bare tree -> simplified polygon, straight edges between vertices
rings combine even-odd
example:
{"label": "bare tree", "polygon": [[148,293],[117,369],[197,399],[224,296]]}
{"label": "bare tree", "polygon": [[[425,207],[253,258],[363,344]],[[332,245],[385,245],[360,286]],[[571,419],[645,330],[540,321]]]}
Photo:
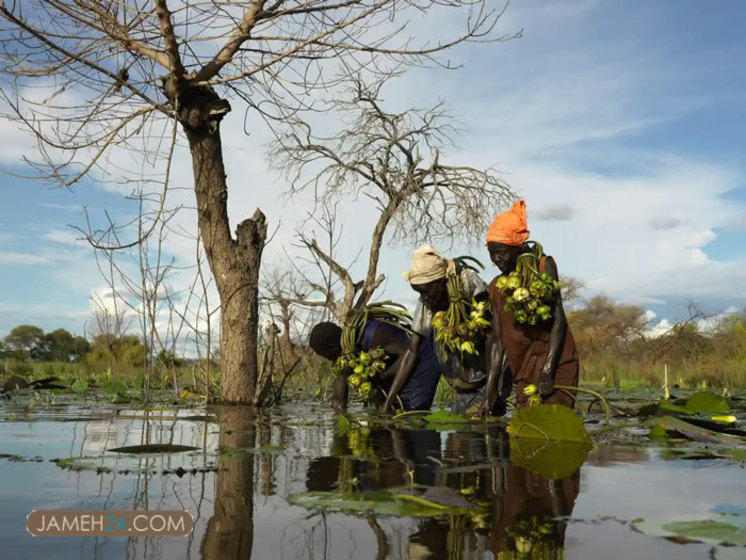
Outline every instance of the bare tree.
{"label": "bare tree", "polygon": [[[312,109],[313,91],[333,87],[332,71],[376,71],[392,64],[445,64],[436,58],[441,52],[465,41],[498,40],[492,31],[502,11],[489,9],[487,0],[406,0],[397,3],[392,0],[222,0],[0,0],[2,72],[6,79],[2,91],[10,117],[31,131],[38,141],[39,161],[31,162],[42,177],[70,187],[88,175],[100,180],[131,181],[127,165],[109,157],[115,147],[132,151],[153,170],[136,179],[162,186],[161,209],[165,203],[178,122],[188,144],[192,163],[199,230],[221,302],[221,365],[223,398],[230,402],[251,402],[257,378],[258,281],[260,260],[267,236],[267,221],[259,209],[231,233],[227,210],[228,192],[219,124],[232,108],[229,99],[255,111],[272,127],[301,110]],[[455,12],[465,15],[465,26],[440,42],[415,41],[413,25],[423,25],[423,15],[433,11],[450,17],[452,30],[457,27]],[[48,98],[34,97],[41,80],[51,88]],[[144,228],[141,235],[148,235],[153,228]],[[171,137],[170,147],[160,140]]]}
{"label": "bare tree", "polygon": [[317,262],[325,264],[343,286],[342,309],[335,308],[335,315],[339,318],[352,308],[355,294],[359,293],[357,303],[366,303],[385,278],[377,273],[382,243],[387,234],[395,241],[419,242],[424,240],[471,241],[481,237],[495,213],[514,196],[509,187],[492,169],[482,170],[463,165],[448,165],[443,160],[441,149],[451,146],[456,130],[453,120],[440,104],[427,110],[412,109],[394,114],[383,108],[380,92],[385,80],[379,80],[372,87],[355,77],[345,98],[337,101],[337,107],[349,121],[340,132],[327,136],[316,136],[308,123],[298,123],[297,129],[306,130],[303,136],[293,133],[279,140],[273,150],[273,159],[280,168],[288,170],[292,183],[291,195],[313,189],[318,204],[326,210],[344,196],[367,197],[373,201],[378,212],[367,257],[367,269],[363,280],[355,283],[347,267],[342,266],[332,255],[324,251],[315,238],[300,237]]}
{"label": "bare tree", "polygon": [[563,275],[560,279],[561,283],[561,297],[564,307],[570,309],[580,304],[582,300],[581,293],[586,286],[582,280],[572,277]]}
{"label": "bare tree", "polygon": [[264,340],[265,347],[262,363],[262,378],[267,385],[258,388],[257,396],[265,401],[277,402],[281,400],[284,388],[293,373],[302,369],[317,369],[313,358],[303,344],[307,338],[311,328],[327,311],[324,300],[314,301],[309,296],[314,290],[305,277],[293,268],[285,270],[278,267],[273,267],[263,275],[260,294],[264,313],[271,323],[266,330],[267,334]]}
{"label": "bare tree", "polygon": [[[294,270],[304,282],[307,292],[303,298],[296,298],[292,303],[311,309],[324,309],[341,324],[353,306],[356,294],[362,285],[362,281],[354,281],[350,271],[355,259],[349,264],[340,264],[337,254],[342,235],[342,226],[338,223],[337,204],[324,204],[318,212],[309,212],[309,222],[314,225],[312,234],[297,231],[298,246],[305,250],[305,256],[300,257],[299,262],[306,266],[294,265]],[[322,242],[317,241],[320,235]]]}

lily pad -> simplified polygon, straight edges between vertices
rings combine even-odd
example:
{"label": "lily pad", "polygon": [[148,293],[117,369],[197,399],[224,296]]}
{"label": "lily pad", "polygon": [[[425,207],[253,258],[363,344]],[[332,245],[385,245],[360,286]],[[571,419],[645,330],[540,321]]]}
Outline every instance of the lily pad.
{"label": "lily pad", "polygon": [[468,419],[464,416],[458,415],[444,409],[441,409],[422,417],[428,424],[459,424],[468,423]]}
{"label": "lily pad", "polygon": [[158,454],[171,453],[175,453],[199,449],[197,447],[172,444],[148,444],[146,445],[127,446],[123,447],[110,449],[108,451],[112,452],[132,454],[143,454],[154,453]]}
{"label": "lily pad", "polygon": [[60,468],[77,472],[90,471],[100,474],[105,473],[134,474],[140,473],[159,474],[175,474],[180,477],[187,473],[195,474],[199,472],[213,472],[217,470],[217,460],[213,454],[206,456],[180,456],[184,459],[176,461],[171,458],[165,463],[160,457],[139,456],[126,454],[105,454],[99,455],[53,459],[52,462],[56,463]]}
{"label": "lily pad", "polygon": [[665,460],[713,460],[728,461],[738,463],[746,462],[746,448],[732,448],[728,446],[708,444],[700,444],[693,442],[689,442],[685,445],[677,444],[662,449],[660,453],[660,457]]}
{"label": "lily pad", "polygon": [[77,379],[70,387],[71,391],[78,393],[82,393],[88,389],[88,381],[81,379]]}
{"label": "lily pad", "polygon": [[709,392],[699,392],[691,395],[688,399],[685,408],[693,412],[703,412],[719,414],[727,414],[731,411],[728,399],[722,396]]}
{"label": "lily pad", "polygon": [[562,405],[550,404],[543,404],[535,406],[531,406],[520,409],[515,413],[509,425],[508,430],[512,438],[527,438],[539,439],[547,441],[561,441],[581,443],[591,445],[591,439],[581,420],[572,409]]}
{"label": "lily pad", "polygon": [[433,507],[448,510],[452,512],[459,510],[471,510],[476,509],[476,506],[450,488],[441,486],[430,486],[418,485],[388,489],[396,499],[401,500],[408,501],[429,507]]}
{"label": "lily pad", "polygon": [[658,407],[658,410],[671,413],[685,415],[687,416],[692,415],[696,412],[684,406],[680,406],[673,403],[669,401],[664,399],[660,399]]}
{"label": "lily pad", "polygon": [[546,441],[530,438],[510,438],[510,445],[511,462],[515,465],[550,479],[562,479],[571,477],[585,461],[592,446],[584,443],[571,443],[555,441]]}
{"label": "lily pad", "polygon": [[746,441],[736,436],[720,433],[671,416],[665,416],[657,420],[653,430],[657,425],[658,429],[655,433],[656,437],[660,437],[661,429],[681,435],[691,440],[712,443],[717,443],[735,446],[746,443]]}
{"label": "lily pad", "polygon": [[669,517],[638,521],[633,524],[635,528],[646,534],[668,538],[679,537],[700,542],[718,544],[724,544],[738,546],[746,546],[746,516],[735,514],[712,514],[703,516],[689,515]]}
{"label": "lily pad", "polygon": [[338,427],[340,431],[344,431],[350,428],[351,424],[350,420],[348,419],[346,415],[342,414],[338,414],[337,423],[338,421]]}
{"label": "lily pad", "polygon": [[413,494],[399,493],[397,489],[372,492],[353,492],[349,493],[335,492],[310,492],[288,496],[288,500],[291,504],[314,510],[340,512],[354,514],[363,514],[372,513],[378,515],[388,515],[400,517],[437,517],[464,514],[468,513],[470,508],[440,504]]}

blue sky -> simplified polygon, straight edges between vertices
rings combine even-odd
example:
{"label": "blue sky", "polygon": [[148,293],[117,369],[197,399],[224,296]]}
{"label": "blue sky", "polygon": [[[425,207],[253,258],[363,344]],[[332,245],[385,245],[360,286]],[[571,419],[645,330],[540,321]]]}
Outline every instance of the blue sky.
{"label": "blue sky", "polygon": [[[656,321],[683,319],[689,299],[713,313],[746,306],[746,97],[746,42],[741,24],[746,20],[746,3],[736,0],[711,2],[659,0],[649,2],[513,0],[499,26],[506,35],[524,29],[521,39],[493,45],[473,45],[455,52],[452,59],[464,65],[460,71],[416,70],[384,90],[386,106],[394,110],[442,101],[463,118],[466,131],[458,138],[459,149],[444,155],[452,160],[482,167],[497,164],[507,180],[527,200],[530,230],[558,260],[560,271],[585,281],[587,296],[604,292],[619,301],[638,303],[656,314]],[[48,330],[62,326],[79,333],[90,327],[90,297],[106,290],[90,250],[68,225],[84,226],[84,205],[99,224],[105,210],[120,218],[133,210],[112,188],[88,182],[69,191],[6,175],[0,195],[0,336],[19,323],[34,323]],[[307,206],[277,201],[278,177],[265,168],[264,143],[270,139],[266,130],[245,136],[241,111],[235,111],[223,123],[229,182],[244,177],[247,165],[256,170],[255,189],[233,184],[229,193],[230,215],[235,224],[260,205],[272,223],[282,226],[265,253],[267,266],[282,265]],[[388,278],[382,295],[411,304],[415,296],[401,279],[413,246],[388,247],[381,264]],[[6,144],[0,148],[0,165],[16,173],[27,172],[19,157],[34,152],[33,142],[5,121],[0,126]],[[370,221],[359,211],[346,230],[342,254],[352,260],[369,234]],[[194,254],[193,242],[171,235],[165,249],[186,266]],[[191,179],[188,159],[183,150],[177,153],[176,182],[187,187]],[[484,258],[481,240],[457,240],[454,253],[468,249]],[[194,232],[194,215],[186,210],[176,219],[180,227]],[[194,203],[188,189],[173,195],[171,205]],[[444,20],[433,30],[446,29],[449,22]]]}

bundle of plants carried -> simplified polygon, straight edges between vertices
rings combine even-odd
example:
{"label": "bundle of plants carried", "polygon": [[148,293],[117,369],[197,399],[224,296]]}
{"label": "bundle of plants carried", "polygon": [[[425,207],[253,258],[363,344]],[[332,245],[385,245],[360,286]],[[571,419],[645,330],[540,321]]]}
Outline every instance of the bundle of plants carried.
{"label": "bundle of plants carried", "polygon": [[517,260],[516,269],[508,275],[502,275],[497,279],[496,288],[504,298],[505,304],[505,311],[513,315],[517,323],[532,325],[549,320],[552,316],[552,309],[560,290],[560,282],[556,281],[548,273],[539,271],[539,262],[543,255],[542,246],[534,241],[531,251],[520,255]]}
{"label": "bundle of plants carried", "polygon": [[487,301],[478,302],[474,299],[468,300],[464,298],[461,274],[466,268],[478,272],[469,262],[476,263],[483,271],[484,267],[481,262],[471,256],[462,256],[452,260],[446,277],[449,305],[447,310],[435,313],[432,324],[435,329],[435,340],[453,353],[470,354],[478,354],[476,342],[478,337],[491,323],[485,318],[487,308]]}
{"label": "bundle of plants carried", "polygon": [[411,316],[404,306],[390,301],[384,301],[356,307],[350,313],[342,329],[341,346],[342,354],[336,361],[334,367],[336,373],[348,375],[348,385],[359,393],[362,398],[368,400],[372,397],[376,386],[374,381],[386,368],[386,363],[388,356],[382,348],[378,347],[372,348],[367,351],[357,351],[367,323],[374,320],[394,327],[407,333],[411,332]]}

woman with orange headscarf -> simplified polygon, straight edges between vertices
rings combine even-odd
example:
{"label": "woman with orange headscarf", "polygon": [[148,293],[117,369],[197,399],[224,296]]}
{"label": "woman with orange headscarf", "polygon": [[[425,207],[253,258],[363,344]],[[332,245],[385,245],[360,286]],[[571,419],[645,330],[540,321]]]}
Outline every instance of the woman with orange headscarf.
{"label": "woman with orange headscarf", "polygon": [[492,261],[502,272],[489,284],[489,297],[492,307],[492,321],[493,335],[487,351],[489,361],[486,405],[491,408],[499,398],[497,389],[503,361],[507,358],[516,388],[516,402],[519,407],[528,403],[528,385],[535,385],[544,402],[574,406],[574,398],[571,394],[555,389],[555,385],[578,386],[579,361],[575,342],[566,320],[559,290],[557,266],[551,256],[543,256],[540,245],[528,243],[529,233],[527,227],[525,201],[515,202],[511,209],[496,216],[487,234],[486,244]]}

